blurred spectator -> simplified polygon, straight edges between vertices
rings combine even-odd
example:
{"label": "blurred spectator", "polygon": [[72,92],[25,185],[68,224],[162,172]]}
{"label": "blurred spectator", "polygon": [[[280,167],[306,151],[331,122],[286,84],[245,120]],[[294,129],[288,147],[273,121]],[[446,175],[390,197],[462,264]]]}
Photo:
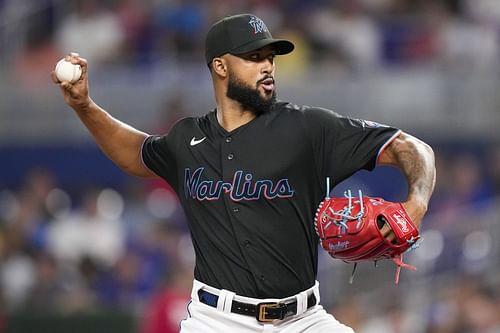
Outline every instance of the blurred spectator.
{"label": "blurred spectator", "polygon": [[31,257],[34,252],[45,247],[46,241],[46,229],[51,217],[46,205],[46,198],[54,187],[54,179],[50,172],[40,169],[34,169],[26,178],[26,180],[18,194],[18,202],[13,199],[5,203],[16,203],[16,208],[12,213],[7,215],[7,219],[3,227],[4,242],[1,255],[0,283],[7,307],[12,310],[21,307],[25,302],[30,290],[36,282],[35,274],[35,266]]}
{"label": "blurred spectator", "polygon": [[489,201],[493,193],[487,179],[484,176],[486,171],[481,166],[479,157],[467,152],[461,152],[455,153],[451,156],[445,156],[445,154],[438,154],[436,166],[438,174],[435,194],[430,205],[431,211],[439,212],[442,216],[439,220],[440,226],[434,226],[440,228],[454,223],[459,216],[463,214],[459,208],[472,207],[480,207]]}
{"label": "blurred spectator", "polygon": [[491,149],[489,153],[488,158],[486,161],[487,169],[491,181],[495,196],[500,197],[500,149],[498,146]]}
{"label": "blurred spectator", "polygon": [[473,18],[481,22],[485,23],[489,25],[496,25],[500,24],[500,7],[495,0],[466,0],[464,1],[466,12]]}
{"label": "blurred spectator", "polygon": [[124,35],[123,47],[120,55],[121,61],[133,64],[147,64],[151,62],[153,42],[153,38],[150,13],[143,1],[137,0],[126,0],[119,1],[113,11],[116,15],[121,24]]}
{"label": "blurred spectator", "polygon": [[435,39],[435,32],[421,20],[416,18],[415,14],[410,16],[389,16],[384,19],[381,24],[381,51],[384,64],[402,66],[423,65],[431,63],[436,58],[437,50]]}
{"label": "blurred spectator", "polygon": [[161,290],[152,300],[145,312],[145,319],[144,317],[139,333],[174,333],[179,332],[179,326],[181,321],[187,317],[188,313],[187,307],[191,296],[191,288],[192,274],[181,270],[174,270],[175,275],[164,290]]}
{"label": "blurred spectator", "polygon": [[190,239],[181,233],[179,229],[175,228],[169,231],[166,235],[170,235],[170,239],[164,239],[163,245],[167,247],[166,251],[169,255],[170,261],[169,270],[164,279],[165,285],[157,284],[160,287],[149,301],[139,322],[139,333],[171,333],[179,331],[180,321],[184,319],[188,316],[188,302],[190,301],[194,267],[194,251]]}
{"label": "blurred spectator", "polygon": [[321,60],[331,63],[332,59],[354,70],[362,70],[371,68],[379,62],[379,56],[380,38],[378,30],[372,19],[371,19],[364,13],[362,5],[359,0],[341,0],[332,4],[326,8],[318,8],[316,12],[310,18],[309,32],[315,47],[320,49]]}
{"label": "blurred spectator", "polygon": [[448,286],[441,295],[443,297],[437,299],[435,304],[429,308],[429,314],[431,317],[427,332],[452,333],[496,333],[500,332],[500,321],[498,315],[498,295],[494,295],[483,287],[479,276],[472,276],[459,279],[456,284]]}
{"label": "blurred spectator", "polygon": [[354,295],[346,300],[341,302],[335,306],[331,307],[331,308],[328,312],[334,315],[337,320],[352,328],[356,333],[361,327],[366,319],[364,314],[361,308],[363,301]]}
{"label": "blurred spectator", "polygon": [[376,316],[365,321],[361,328],[356,332],[363,333],[378,333],[382,332],[387,333],[407,333],[418,332],[418,329],[413,327],[414,323],[410,319],[411,314],[405,311],[402,305],[397,302],[393,302],[385,311],[381,311],[384,314]]}
{"label": "blurred spectator", "polygon": [[[57,48],[54,42],[55,18],[55,7],[53,1],[49,0],[37,1],[37,5],[26,11],[23,24],[26,31],[26,36],[25,45],[17,57],[14,57],[11,75],[12,80],[25,87],[33,89],[45,84],[48,78],[48,74],[53,68],[55,63],[61,56],[60,52]],[[14,27],[20,23],[14,22]],[[19,8],[23,6],[18,4]]]}
{"label": "blurred spectator", "polygon": [[151,129],[151,133],[162,134],[167,133],[174,124],[178,121],[190,115],[189,110],[187,103],[189,97],[179,89],[179,91],[170,92],[169,97],[164,99],[160,109],[158,119],[154,123]]}
{"label": "blurred spectator", "polygon": [[453,181],[452,188],[450,189],[453,194],[454,198],[449,198],[456,201],[450,204],[455,207],[459,207],[463,205],[468,205],[479,206],[489,199],[491,195],[491,189],[486,180],[483,176],[485,172],[481,166],[479,157],[473,155],[468,153],[459,153],[454,158],[451,167],[448,171]]}
{"label": "blurred spectator", "polygon": [[83,195],[83,200],[80,209],[73,212],[69,215],[55,221],[51,225],[49,231],[49,249],[57,259],[74,263],[79,262],[83,257],[88,256],[98,264],[107,267],[113,266],[120,258],[124,252],[125,244],[125,234],[124,225],[120,218],[123,210],[123,199],[115,190],[106,189],[102,191],[92,189],[86,191]]}
{"label": "blurred spectator", "polygon": [[35,278],[35,268],[31,259],[21,246],[23,246],[21,236],[18,234],[7,233],[6,237],[8,241],[7,248],[1,262],[0,281],[0,285],[7,308],[12,311],[21,308],[25,301],[31,288],[33,287],[36,281]]}
{"label": "blurred spectator", "polygon": [[191,298],[190,294],[193,276],[192,271],[192,267],[183,267],[181,265],[173,268],[171,277],[169,278],[165,287],[153,297],[144,312],[144,316],[141,321],[139,329],[139,333],[174,333],[179,332],[180,322],[188,316],[188,304]]}
{"label": "blurred spectator", "polygon": [[182,1],[174,0],[167,3],[160,3],[154,10],[153,20],[155,29],[156,45],[159,55],[163,59],[170,59],[176,61],[191,61],[195,58],[197,62],[203,59],[202,55],[204,44],[204,29],[206,24],[206,20],[203,1],[195,0]]}
{"label": "blurred spectator", "polygon": [[[92,281],[92,288],[94,289],[100,303],[109,307],[133,310],[141,310],[146,303],[168,275],[176,274],[173,267],[174,263],[182,259],[179,253],[180,249],[182,230],[173,225],[163,224],[150,225],[148,230],[139,235],[130,235],[131,239],[127,251],[112,268],[96,274],[97,278]],[[191,279],[187,282],[191,285]]]}
{"label": "blurred spectator", "polygon": [[431,15],[436,34],[436,42],[439,59],[450,71],[450,73],[467,73],[474,72],[487,73],[493,68],[498,65],[499,49],[497,26],[479,21],[473,21],[453,16],[451,12],[444,6],[436,6],[432,7],[432,11]]}
{"label": "blurred spectator", "polygon": [[482,290],[475,290],[473,294],[463,300],[464,319],[466,323],[467,331],[477,333],[500,333],[500,319],[498,315],[498,306],[493,295],[489,292]]}
{"label": "blurred spectator", "polygon": [[59,24],[56,34],[56,41],[62,55],[71,52],[77,52],[83,55],[91,63],[96,66],[100,63],[113,61],[116,57],[120,60],[120,51],[122,50],[125,34],[123,29],[116,15],[103,7],[102,3],[95,0],[78,0],[76,11],[70,15],[66,16]]}
{"label": "blurred spectator", "polygon": [[460,292],[457,286],[450,286],[442,290],[438,293],[426,312],[428,323],[425,332],[428,333],[462,333],[463,327],[462,319],[460,313],[458,301],[458,296]]}
{"label": "blurred spectator", "polygon": [[139,283],[139,276],[141,273],[141,259],[137,253],[129,252],[119,258],[112,269],[103,271],[97,278],[92,288],[94,288],[100,304],[110,308],[125,310],[131,310],[135,311],[142,305],[144,298],[141,294]]}
{"label": "blurred spectator", "polygon": [[35,282],[31,287],[28,293],[28,297],[23,305],[23,309],[35,313],[49,313],[61,310],[62,301],[65,290],[60,275],[59,262],[52,256],[44,252],[40,252],[35,257],[35,270],[34,274]]}

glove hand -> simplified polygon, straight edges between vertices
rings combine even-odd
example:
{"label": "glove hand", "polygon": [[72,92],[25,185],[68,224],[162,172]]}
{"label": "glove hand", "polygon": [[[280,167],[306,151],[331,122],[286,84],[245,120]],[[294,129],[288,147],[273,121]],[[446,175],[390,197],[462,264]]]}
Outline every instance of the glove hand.
{"label": "glove hand", "polygon": [[[427,206],[423,203],[419,202],[415,200],[410,200],[402,203],[404,209],[417,229],[420,230],[421,223],[424,216],[427,210]],[[380,229],[381,233],[388,241],[392,242],[396,240],[396,237],[389,225],[385,224],[384,225],[381,230]]]}
{"label": "glove hand", "polygon": [[380,198],[375,198],[364,196],[359,191],[359,197],[353,197],[349,190],[344,198],[327,198],[319,206],[315,219],[315,227],[320,239],[322,247],[333,257],[347,262],[356,263],[363,261],[376,261],[384,259],[392,259],[398,267],[397,281],[400,267],[414,268],[402,262],[402,254],[408,250],[416,247],[420,238],[418,228],[413,222],[405,207],[405,204],[420,221],[423,214],[418,204],[409,201],[403,204],[386,201]]}
{"label": "glove hand", "polygon": [[414,199],[410,199],[402,204],[405,210],[410,217],[412,222],[413,222],[419,230],[424,216],[427,211],[427,204],[423,202]]}

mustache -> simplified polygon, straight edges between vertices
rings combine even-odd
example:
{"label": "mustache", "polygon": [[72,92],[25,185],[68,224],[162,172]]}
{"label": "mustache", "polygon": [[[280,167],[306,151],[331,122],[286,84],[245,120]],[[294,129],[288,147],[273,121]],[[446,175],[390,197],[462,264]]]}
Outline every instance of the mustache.
{"label": "mustache", "polygon": [[274,77],[271,75],[267,75],[257,81],[257,85],[268,79],[272,79],[272,83],[274,84],[275,82]]}

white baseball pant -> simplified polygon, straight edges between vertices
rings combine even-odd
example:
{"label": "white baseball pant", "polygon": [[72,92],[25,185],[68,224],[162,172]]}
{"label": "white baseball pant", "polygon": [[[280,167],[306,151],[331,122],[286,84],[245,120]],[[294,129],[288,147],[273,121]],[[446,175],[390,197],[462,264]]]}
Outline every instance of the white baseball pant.
{"label": "white baseball pant", "polygon": [[[283,299],[257,299],[240,296],[226,290],[220,290],[194,280],[192,292],[192,299],[188,306],[188,318],[181,322],[181,333],[307,333],[355,333],[352,329],[336,320],[333,316],[327,313],[319,303],[319,285],[317,281],[315,286],[294,296]],[[297,314],[281,320],[277,320],[267,323],[260,322],[254,317],[231,312],[231,305],[233,300],[240,302],[256,305],[263,302],[284,302],[297,301]],[[200,302],[198,294],[200,288],[218,296],[217,308],[205,304]],[[317,301],[316,305],[307,309],[307,297],[314,292]]]}

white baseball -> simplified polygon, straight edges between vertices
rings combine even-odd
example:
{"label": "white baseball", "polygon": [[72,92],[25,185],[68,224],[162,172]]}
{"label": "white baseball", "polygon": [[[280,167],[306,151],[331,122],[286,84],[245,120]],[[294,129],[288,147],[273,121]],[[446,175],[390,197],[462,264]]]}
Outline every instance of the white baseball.
{"label": "white baseball", "polygon": [[73,64],[69,61],[66,61],[63,57],[56,65],[55,69],[55,73],[59,81],[67,81],[73,83],[80,79],[82,73],[81,66]]}

